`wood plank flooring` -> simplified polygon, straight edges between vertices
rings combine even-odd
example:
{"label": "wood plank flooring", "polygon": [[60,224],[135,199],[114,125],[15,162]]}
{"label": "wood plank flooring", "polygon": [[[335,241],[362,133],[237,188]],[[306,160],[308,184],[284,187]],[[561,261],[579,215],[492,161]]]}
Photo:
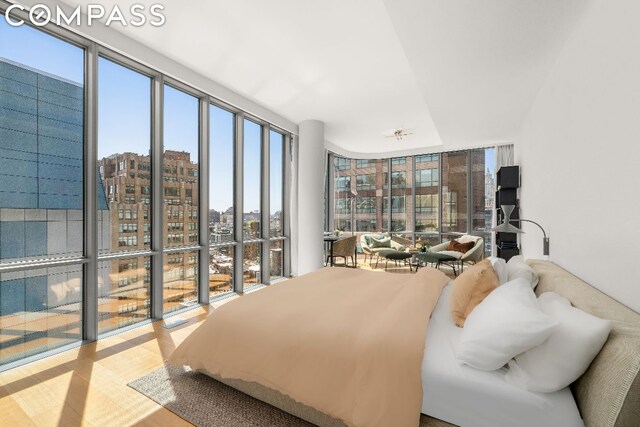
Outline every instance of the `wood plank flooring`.
{"label": "wood plank flooring", "polygon": [[[200,307],[178,315],[189,322],[172,329],[164,329],[161,322],[156,322],[7,371],[0,374],[0,426],[189,426],[190,424],[126,385],[128,383],[164,365],[164,361],[171,353],[213,310],[209,307]],[[236,297],[213,304],[217,306]]]}

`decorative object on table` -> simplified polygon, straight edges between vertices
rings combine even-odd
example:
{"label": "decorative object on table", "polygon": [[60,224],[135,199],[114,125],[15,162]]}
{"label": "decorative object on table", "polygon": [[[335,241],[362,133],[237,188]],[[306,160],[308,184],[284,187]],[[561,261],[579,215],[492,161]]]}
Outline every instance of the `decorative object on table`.
{"label": "decorative object on table", "polygon": [[342,235],[342,231],[338,229],[335,229],[333,233],[336,237],[338,237]]}
{"label": "decorative object on table", "polygon": [[416,242],[416,247],[418,248],[419,252],[426,252],[428,249],[428,244],[424,241],[420,239],[419,238]]}
{"label": "decorative object on table", "polygon": [[524,232],[519,228],[511,224],[511,222],[527,222],[532,223],[539,227],[543,234],[543,255],[549,256],[549,240],[543,227],[535,221],[526,219],[510,219],[511,215],[514,210],[515,206],[513,205],[502,205],[501,208],[504,214],[504,219],[502,223],[491,230],[497,233],[508,233],[523,234]]}

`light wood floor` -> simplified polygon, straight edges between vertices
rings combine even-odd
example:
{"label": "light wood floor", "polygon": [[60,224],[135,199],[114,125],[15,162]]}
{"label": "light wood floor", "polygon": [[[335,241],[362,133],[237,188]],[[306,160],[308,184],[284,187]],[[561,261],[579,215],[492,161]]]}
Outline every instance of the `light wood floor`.
{"label": "light wood floor", "polygon": [[[190,424],[136,391],[128,387],[127,383],[163,366],[165,360],[171,353],[213,310],[209,307],[200,307],[179,315],[189,322],[172,329],[164,329],[161,322],[156,322],[7,371],[0,374],[0,426],[130,426],[190,426]],[[234,298],[230,298],[214,305],[219,305]]]}
{"label": "light wood floor", "polygon": [[[208,305],[178,315],[189,322],[171,329],[162,328],[162,322],[156,322],[7,371],[0,374],[0,426],[157,426],[189,426],[190,424],[136,391],[128,387],[128,383],[164,365],[164,361],[172,352],[213,310]],[[408,267],[398,268],[393,267],[388,272],[409,272]],[[217,306],[238,297],[234,296],[212,305]],[[367,265],[360,268],[372,268]]]}

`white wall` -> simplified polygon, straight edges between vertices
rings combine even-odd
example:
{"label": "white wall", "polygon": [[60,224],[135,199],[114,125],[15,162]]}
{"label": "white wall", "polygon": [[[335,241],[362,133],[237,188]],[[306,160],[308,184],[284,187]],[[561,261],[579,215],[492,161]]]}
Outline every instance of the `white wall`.
{"label": "white wall", "polygon": [[[538,221],[545,227],[550,238],[550,254],[553,261],[634,310],[640,313],[640,139],[640,26],[638,22],[640,3],[634,0],[615,1],[593,0],[564,48],[529,112],[516,145],[516,162],[521,165],[521,191],[522,217]],[[534,225],[524,224],[523,253],[526,258],[540,258],[542,253],[542,235]]]}
{"label": "white wall", "polygon": [[292,268],[293,275],[299,275],[314,271],[322,267],[323,263],[323,247],[324,213],[323,207],[325,154],[324,145],[324,123],[316,120],[304,120],[299,125],[297,181],[298,194],[297,213],[295,220],[292,224],[292,238],[297,240],[293,245]]}

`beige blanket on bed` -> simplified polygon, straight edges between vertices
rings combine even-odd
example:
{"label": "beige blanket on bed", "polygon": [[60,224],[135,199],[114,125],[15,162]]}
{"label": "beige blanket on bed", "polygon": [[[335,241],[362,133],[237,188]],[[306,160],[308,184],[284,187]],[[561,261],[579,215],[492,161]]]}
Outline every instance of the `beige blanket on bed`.
{"label": "beige blanket on bed", "polygon": [[300,402],[354,426],[418,426],[422,397],[421,370],[426,330],[430,315],[448,278],[443,273],[427,267],[414,274],[392,274],[340,268],[326,268],[246,295],[220,307],[175,350],[168,363],[217,374],[223,377],[256,382],[285,394]]}

